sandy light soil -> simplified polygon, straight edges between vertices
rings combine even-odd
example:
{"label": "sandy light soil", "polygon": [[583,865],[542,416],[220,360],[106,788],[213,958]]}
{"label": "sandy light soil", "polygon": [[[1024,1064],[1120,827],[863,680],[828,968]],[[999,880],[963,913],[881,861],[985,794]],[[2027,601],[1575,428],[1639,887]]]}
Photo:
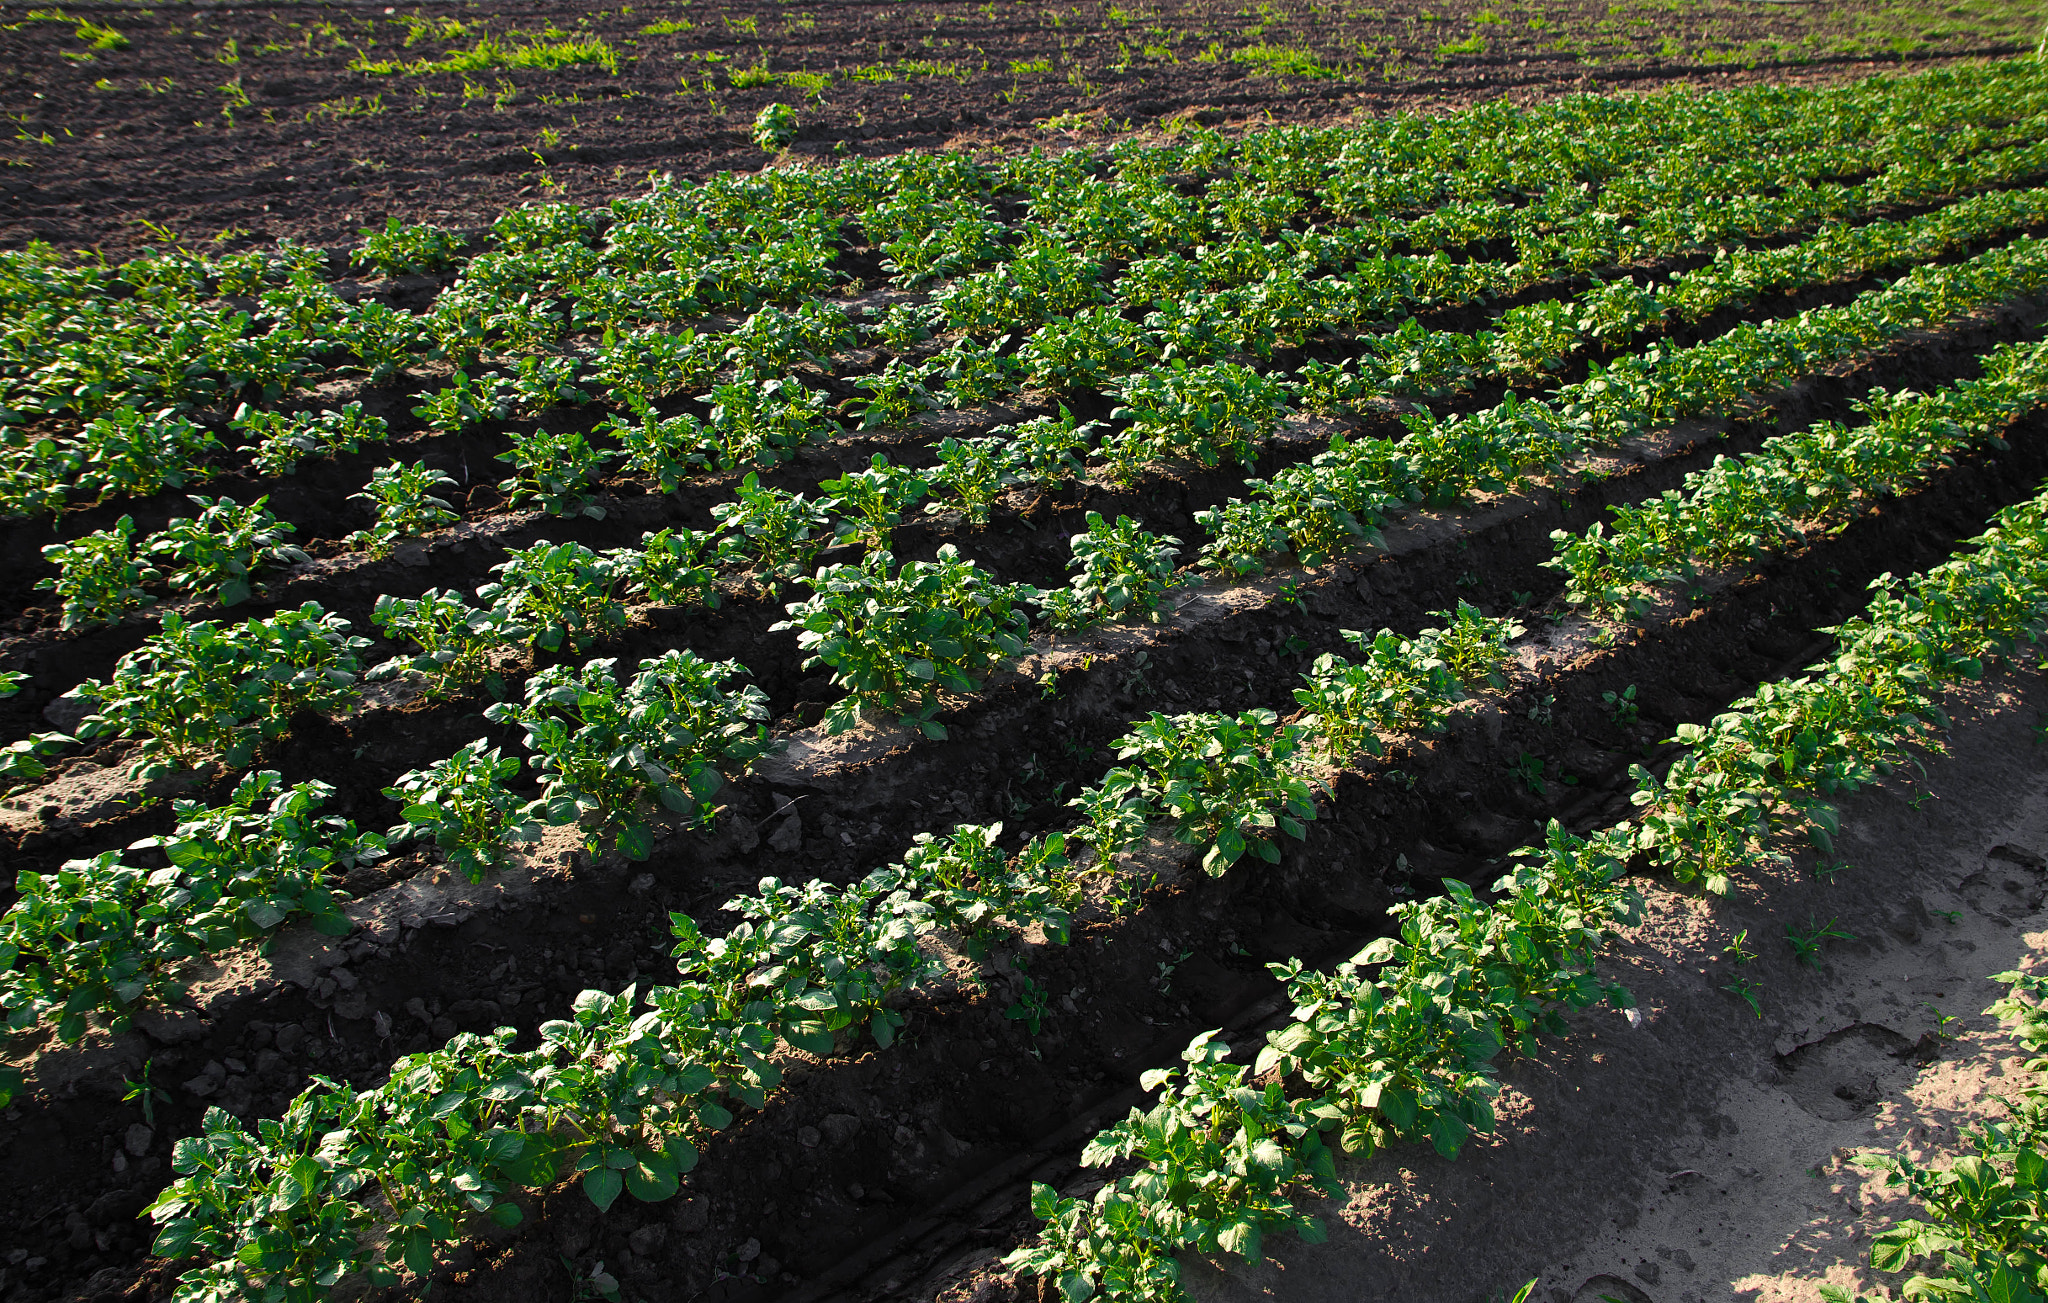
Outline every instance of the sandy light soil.
{"label": "sandy light soil", "polygon": [[[1650,887],[1648,920],[1617,949],[1613,967],[1638,997],[1635,1017],[1590,1011],[1550,1054],[1509,1068],[1499,1133],[1454,1164],[1410,1148],[1339,1167],[1345,1197],[1321,1207],[1331,1244],[1268,1241],[1276,1256],[1258,1267],[1188,1262],[1184,1278],[1201,1300],[1475,1300],[1509,1296],[1533,1275],[1544,1303],[1810,1303],[1823,1281],[1870,1292],[1902,1283],[1868,1269],[1870,1237],[1913,1207],[1848,1159],[1860,1152],[1893,1152],[1940,1164],[1960,1150],[1959,1130],[2001,1113],[1994,1097],[2021,1088],[2019,1047],[1983,1010],[2001,991],[1989,974],[2037,965],[2048,942],[2041,855],[2048,843],[2048,752],[2033,731],[2048,695],[2033,672],[2013,672],[1987,683],[1958,712],[1949,755],[1929,762],[1927,781],[1902,775],[1844,805],[1843,867],[1830,883],[1814,876],[1811,854],[1717,903]],[[1784,929],[1832,920],[1857,940],[1829,943],[1820,973],[1797,964]],[[1736,975],[1721,948],[1742,929],[1758,958],[1740,970],[1760,987],[1761,1020],[1723,986]]]}

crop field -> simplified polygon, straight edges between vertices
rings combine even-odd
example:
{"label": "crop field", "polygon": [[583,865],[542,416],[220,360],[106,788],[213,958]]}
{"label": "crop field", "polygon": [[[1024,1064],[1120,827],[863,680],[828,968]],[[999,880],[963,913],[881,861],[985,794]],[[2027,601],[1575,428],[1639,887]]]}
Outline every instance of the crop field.
{"label": "crop field", "polygon": [[1801,81],[2036,48],[2041,16],[2032,0],[1869,0],[1824,4],[1750,0],[1400,0],[1383,6],[1159,0],[1145,4],[931,3],[820,5],[666,0],[601,9],[536,0],[502,8],[470,2],[460,7],[91,5],[81,10],[13,3],[0,10],[0,108],[9,121],[0,152],[0,237],[15,247],[37,238],[124,256],[174,233],[237,251],[285,236],[335,246],[391,215],[468,229],[525,200],[606,204],[659,170],[694,175],[761,164],[749,127],[766,103],[786,102],[801,114],[792,158],[1083,143],[1184,119],[1212,126],[1340,121],[1395,109],[1608,87]]}
{"label": "crop field", "polygon": [[[1898,1292],[2041,1299],[2048,1121],[2038,950],[2048,929],[2048,702],[2035,645],[2048,620],[2048,69],[2023,6],[1791,9],[1726,3],[1428,13],[932,6],[584,11],[105,8],[8,12],[16,138],[0,223],[0,943],[0,1301],[930,1299],[1850,1300]],[[1926,1172],[1974,1145],[1967,1198]]]}

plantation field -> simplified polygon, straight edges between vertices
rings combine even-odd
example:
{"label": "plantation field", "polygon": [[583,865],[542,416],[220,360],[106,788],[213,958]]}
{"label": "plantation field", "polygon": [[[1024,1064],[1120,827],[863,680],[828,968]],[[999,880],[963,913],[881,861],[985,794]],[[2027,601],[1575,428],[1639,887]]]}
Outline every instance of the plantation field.
{"label": "plantation field", "polygon": [[[1683,9],[1645,36],[1621,8],[1580,15],[1468,17],[1475,49],[1364,48],[1395,17],[1124,14],[930,20],[1006,70],[913,71],[918,42],[846,63],[892,10],[491,18],[430,12],[73,10],[9,29],[65,106],[108,95],[103,140],[66,152],[25,121],[0,275],[0,854],[14,874],[0,916],[0,1225],[0,1299],[568,1299],[1360,1297],[1538,1297],[1799,1297],[1882,1282],[1853,1216],[1790,1256],[1736,1245],[1798,1237],[1808,1182],[1908,1107],[1960,1113],[2012,1055],[1976,1012],[2029,956],[2045,861],[2036,641],[2048,617],[2048,68],[2029,49],[2019,9]],[[1231,45],[1119,59],[1104,36],[1153,22]],[[177,47],[244,93],[129,87]],[[696,108],[635,90],[656,54],[707,76]],[[263,62],[297,107],[383,95],[285,128]],[[1117,95],[1159,97],[1144,131],[1107,130]],[[572,138],[601,88],[609,150]],[[562,136],[509,159],[511,122]],[[1268,106],[1298,123],[1219,130]]]}
{"label": "plantation field", "polygon": [[362,6],[14,6],[0,13],[0,108],[11,125],[0,176],[0,241],[45,240],[122,255],[162,240],[145,223],[236,251],[284,236],[337,245],[390,215],[466,228],[523,199],[604,203],[657,170],[690,174],[760,165],[748,128],[765,103],[786,102],[801,112],[797,157],[887,153],[907,147],[1068,145],[1192,116],[1211,125],[1347,120],[1350,115],[1607,86],[1829,79],[1950,57],[2031,51],[2039,37],[2036,8],[2022,0],[1763,5],[1744,0],[1528,0],[1371,6],[1173,1],[1146,5],[923,4],[830,6],[664,3],[654,5],[425,8]]}

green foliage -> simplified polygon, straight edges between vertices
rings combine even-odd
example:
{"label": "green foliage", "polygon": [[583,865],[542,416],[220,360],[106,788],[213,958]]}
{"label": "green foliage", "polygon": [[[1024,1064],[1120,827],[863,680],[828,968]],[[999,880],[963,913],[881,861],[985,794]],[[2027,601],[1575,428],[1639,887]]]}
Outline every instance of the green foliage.
{"label": "green foliage", "polygon": [[1130,426],[1105,440],[1101,452],[1112,478],[1121,483],[1133,483],[1136,467],[1146,462],[1183,458],[1214,468],[1226,457],[1248,466],[1289,407],[1286,392],[1278,382],[1247,367],[1225,361],[1192,368],[1177,357],[1164,369],[1142,372],[1124,380],[1121,390],[1122,405],[1112,412],[1112,419],[1129,419]]}
{"label": "green foliage", "polygon": [[717,546],[712,536],[704,531],[668,527],[644,534],[635,564],[633,592],[658,605],[673,606],[700,605],[714,609],[723,603],[716,585],[716,572],[710,563],[716,557]]}
{"label": "green foliage", "polygon": [[518,394],[517,383],[510,378],[491,371],[479,378],[458,370],[449,385],[424,397],[420,405],[412,409],[412,413],[443,433],[454,435],[464,434],[487,422],[505,420],[512,414]]}
{"label": "green foliage", "polygon": [[326,330],[331,342],[351,353],[371,384],[381,384],[419,359],[431,345],[431,338],[413,315],[372,299],[341,306]]}
{"label": "green foliage", "polygon": [[1052,391],[1097,388],[1136,369],[1146,350],[1145,329],[1125,319],[1115,308],[1103,304],[1070,318],[1051,320],[1026,337],[1015,355],[1033,384]]}
{"label": "green foliage", "polygon": [[361,227],[357,233],[363,237],[356,250],[356,265],[391,275],[433,273],[452,266],[463,249],[463,239],[454,232],[431,224],[406,224],[395,216],[388,218],[384,229]]}
{"label": "green foliage", "polygon": [[44,759],[76,743],[77,739],[61,733],[43,732],[0,746],[0,779],[8,783],[31,782],[43,778],[49,771]]}
{"label": "green foliage", "polygon": [[581,405],[590,401],[590,394],[577,385],[583,363],[580,358],[531,353],[515,358],[513,375],[500,383],[509,385],[517,410],[530,417],[536,417],[549,408],[558,405]]}
{"label": "green foliage", "polygon": [[1909,491],[1974,443],[2003,448],[2000,430],[2039,405],[2048,389],[2048,344],[2003,345],[1985,358],[1983,375],[1925,395],[1873,390],[1859,406],[1874,419],[1855,430],[1830,421],[1767,440],[1758,451],[1739,458],[1718,458],[1710,468],[1687,474],[1683,487],[1644,502],[1615,508],[1612,532],[1596,522],[1581,535],[1554,531],[1555,556],[1544,564],[1567,574],[1567,600],[1612,617],[1641,614],[1652,604],[1645,589],[1667,586],[1693,587],[1701,571],[1738,564],[1792,544],[1813,526],[1834,524],[1886,497]]}
{"label": "green foliage", "polygon": [[[722,361],[722,354],[690,328],[674,335],[654,328],[624,333],[607,326],[602,345],[592,361],[588,375],[614,402],[638,410],[640,403],[697,388],[712,378]],[[588,300],[578,300],[579,315],[587,305]]]}
{"label": "green foliage", "polygon": [[1451,622],[1446,629],[1424,629],[1415,639],[1405,639],[1384,628],[1375,636],[1347,630],[1345,636],[1366,655],[1360,663],[1327,653],[1317,658],[1294,697],[1306,713],[1300,721],[1339,762],[1359,753],[1380,754],[1379,733],[1439,728],[1448,710],[1469,688],[1506,686],[1504,672],[1513,659],[1506,645],[1525,630],[1510,619],[1486,617],[1462,601],[1457,611],[1432,613]]}
{"label": "green foliage", "polygon": [[935,301],[951,328],[979,332],[1014,331],[1108,299],[1099,284],[1101,265],[1039,231],[1028,227],[1027,245],[1010,261],[990,270],[956,278],[938,293]]}
{"label": "green foliage", "polygon": [[1619,695],[1610,690],[1601,692],[1601,701],[1606,708],[1611,722],[1618,728],[1626,727],[1638,721],[1640,707],[1636,699],[1637,686],[1629,683]]}
{"label": "green foliage", "polygon": [[305,917],[324,934],[343,937],[352,929],[331,886],[333,873],[384,856],[385,841],[340,818],[317,813],[335,789],[317,781],[286,788],[275,770],[246,775],[222,808],[180,799],[174,834],[135,843],[129,851],[161,849],[170,867],[148,870],[126,864],[121,850],[69,862],[55,874],[21,873],[19,903],[0,918],[0,1005],[17,1031],[48,1020],[65,1042],[78,1041],[96,1013],[121,1030],[138,1003],[176,993],[170,971],[180,962],[269,934],[293,917]]}
{"label": "green foliage", "polygon": [[925,368],[906,363],[901,359],[891,359],[882,371],[861,377],[854,382],[857,388],[867,391],[870,397],[861,403],[861,429],[870,429],[906,421],[918,412],[937,406],[937,401],[924,386]]}
{"label": "green foliage", "polygon": [[524,800],[504,784],[520,772],[520,761],[486,745],[486,739],[478,739],[422,770],[408,771],[383,793],[401,806],[401,821],[386,834],[391,845],[430,837],[443,851],[449,864],[479,883],[490,869],[504,865],[510,844],[532,842],[541,836],[542,807]]}
{"label": "green foliage", "polygon": [[985,345],[965,335],[955,340],[925,363],[924,372],[928,378],[939,383],[938,404],[952,408],[969,408],[999,402],[1015,392],[1024,373],[1023,365],[1015,356],[1004,351],[1010,337],[1002,334]]}
{"label": "green foliage", "polygon": [[1107,793],[1165,813],[1174,820],[1177,840],[1204,848],[1203,869],[1219,877],[1248,850],[1264,861],[1277,864],[1280,854],[1266,830],[1278,830],[1298,840],[1306,835],[1305,823],[1316,817],[1311,788],[1288,767],[1306,733],[1299,725],[1280,725],[1273,711],[1256,708],[1233,717],[1219,714],[1149,715],[1119,741],[1118,759],[1137,763],[1110,771],[1100,786]]}
{"label": "green foliage", "polygon": [[594,237],[599,211],[582,209],[569,203],[527,204],[503,212],[491,225],[491,238],[498,247],[513,253],[537,253],[568,244],[586,244]]}
{"label": "green foliage", "polygon": [[516,466],[518,473],[497,485],[512,506],[537,501],[548,514],[565,517],[583,516],[603,520],[606,510],[595,504],[593,490],[603,475],[605,464],[621,455],[615,450],[593,448],[581,432],[552,432],[543,430],[528,434],[513,434],[511,448],[495,458]]}
{"label": "green foliage", "polygon": [[829,538],[830,510],[838,504],[833,499],[815,500],[803,495],[760,485],[757,473],[750,472],[735,489],[735,500],[712,507],[712,514],[723,534],[719,542],[719,557],[746,566],[763,591],[772,595],[780,591],[780,582],[804,575]]}
{"label": "green foliage", "polygon": [[893,529],[902,523],[903,514],[924,498],[930,487],[923,474],[911,468],[892,464],[885,454],[874,453],[866,470],[843,473],[839,478],[820,482],[819,488],[832,495],[840,510],[850,514],[839,522],[836,533],[840,539],[858,543],[874,551],[888,551]]}
{"label": "green foliage", "polygon": [[648,402],[642,399],[637,409],[638,423],[614,413],[599,430],[618,440],[626,471],[657,481],[663,493],[673,493],[692,476],[710,464],[726,465],[716,434],[695,416],[684,414],[663,419]]}
{"label": "green foliage", "polygon": [[763,373],[785,372],[800,361],[811,362],[829,370],[834,353],[854,340],[854,331],[843,310],[834,304],[814,299],[803,302],[794,312],[771,307],[757,311],[727,333],[714,338],[713,343],[723,347],[722,359],[736,369],[750,368]]}
{"label": "green foliage", "polygon": [[1455,1157],[1473,1134],[1492,1131],[1498,1082],[1493,1062],[1503,1048],[1532,1049],[1538,1034],[1564,1031],[1561,1012],[1603,1000],[1623,1009],[1633,1002],[1626,991],[1593,975],[1592,957],[1613,929],[1641,918],[1641,901],[1619,882],[1629,853],[1626,835],[1612,831],[1584,841],[1552,822],[1541,849],[1517,852],[1525,861],[1494,885],[1498,904],[1485,904],[1463,883],[1446,879],[1444,896],[1394,906],[1401,934],[1377,941],[1331,973],[1308,972],[1298,959],[1270,966],[1295,1006],[1292,1021],[1272,1033],[1249,1071],[1272,1082],[1254,1090],[1208,1032],[1189,1045],[1187,1083],[1175,1089],[1173,1072],[1146,1072],[1147,1089],[1165,1088],[1159,1105],[1099,1134],[1084,1151],[1083,1164],[1097,1168],[1135,1158],[1138,1170],[1108,1181],[1088,1203],[1035,1186],[1033,1213],[1045,1222],[1038,1240],[1010,1255],[1007,1264],[1053,1279],[1068,1299],[1181,1299],[1176,1252],[1224,1250],[1257,1261],[1266,1233],[1287,1228],[1315,1243],[1322,1228],[1292,1205],[1291,1194],[1328,1188],[1334,1167],[1321,1133],[1336,1128],[1346,1149],[1366,1156],[1395,1141],[1427,1139],[1442,1156]]}
{"label": "green foliage", "polygon": [[1833,918],[1823,924],[1810,915],[1809,924],[1805,929],[1788,922],[1785,926],[1786,936],[1798,960],[1817,971],[1823,968],[1820,956],[1821,947],[1829,940],[1855,940],[1853,935],[1840,929]]}
{"label": "green foliage", "polygon": [[145,495],[210,479],[214,471],[202,459],[224,450],[216,435],[167,409],[151,414],[125,407],[92,420],[63,452],[77,467],[74,485],[79,494],[101,499],[115,493]]}
{"label": "green foliage", "polygon": [[1872,1269],[1889,1273],[1916,1272],[1904,1282],[1902,1296],[1909,1299],[2010,1300],[2014,1303],[2034,1303],[2048,1293],[2048,1260],[2042,1253],[2044,1222],[2048,1222],[2048,1094],[2039,1079],[2048,1062],[2037,1056],[2046,1042],[2041,1003],[2045,988],[2041,976],[2014,971],[1994,975],[1990,980],[2007,985],[2008,993],[1984,1011],[2010,1024],[2034,1058],[2025,1063],[2024,1087],[2019,1097],[2001,1097],[2007,1117],[1962,1129],[1961,1138],[1970,1150],[1943,1169],[1929,1169],[1906,1154],[1864,1153],[1851,1160],[1857,1166],[1884,1174],[1884,1185],[1920,1203],[1927,1216],[1900,1220],[1876,1234],[1869,1254]]}
{"label": "green foliage", "polygon": [[454,478],[439,470],[429,468],[424,461],[411,464],[393,463],[375,469],[364,491],[350,496],[351,501],[369,501],[377,515],[376,525],[348,536],[350,543],[366,547],[374,557],[387,556],[399,539],[424,534],[460,519],[450,503],[433,492],[455,487]]}
{"label": "green foliage", "polygon": [[214,596],[223,606],[235,606],[252,597],[256,572],[271,565],[305,563],[307,554],[284,539],[296,531],[294,525],[279,521],[266,509],[267,495],[244,507],[224,496],[214,500],[192,495],[189,500],[202,509],[196,518],[174,518],[147,542],[146,556],[164,570],[168,586],[175,591]]}
{"label": "green foliage", "polygon": [[237,412],[231,425],[255,442],[250,451],[253,468],[260,474],[268,476],[295,474],[298,462],[309,457],[331,457],[358,452],[364,442],[382,442],[389,437],[388,425],[382,418],[365,415],[360,402],[351,402],[339,411],[285,413],[257,410],[244,405]]}
{"label": "green foliage", "polygon": [[793,109],[779,103],[771,103],[760,110],[754,121],[751,136],[757,147],[772,153],[781,151],[794,141],[798,127],[797,116]]}
{"label": "green foliage", "polygon": [[1112,526],[1097,511],[1086,514],[1086,531],[1070,536],[1071,566],[1079,571],[1065,589],[1048,590],[1041,602],[1046,620],[1058,630],[1077,630],[1103,622],[1143,615],[1156,624],[1162,618],[1160,608],[1180,581],[1173,564],[1180,539],[1153,534],[1131,517],[1121,515]]}
{"label": "green foliage", "polygon": [[945,325],[944,311],[936,305],[898,303],[890,306],[879,324],[867,327],[871,335],[881,343],[894,350],[904,351],[929,338]]}
{"label": "green foliage", "polygon": [[813,596],[786,607],[792,618],[771,629],[796,629],[800,647],[809,654],[804,667],[825,666],[848,695],[826,713],[828,732],[843,732],[868,713],[882,709],[937,739],[947,735],[935,717],[941,705],[938,691],[975,692],[982,677],[1023,652],[1029,620],[1021,605],[1037,595],[1028,586],[999,584],[949,544],[940,548],[935,561],[897,564],[891,553],[877,550],[857,565],[838,564],[801,578]]}
{"label": "green foliage", "polygon": [[132,517],[124,516],[110,529],[84,534],[70,543],[48,544],[41,549],[43,557],[58,568],[58,574],[37,580],[36,589],[53,592],[63,603],[59,626],[65,630],[113,622],[129,611],[154,601],[144,586],[161,578],[159,571],[134,554],[132,543],[135,527]]}
{"label": "green foliage", "polygon": [[1087,451],[1097,424],[1092,422],[1076,426],[1072,412],[1062,405],[1059,417],[1041,416],[1012,427],[998,427],[990,433],[1008,438],[1008,461],[1020,478],[1043,484],[1064,484],[1079,478],[1086,472],[1083,459],[1075,454]]}
{"label": "green foliage", "polygon": [[80,685],[80,695],[98,698],[99,708],[79,729],[81,739],[113,735],[143,738],[142,756],[132,771],[142,777],[194,765],[215,751],[229,767],[244,765],[262,743],[283,735],[293,714],[302,709],[338,714],[355,703],[359,653],[369,640],[346,635],[350,624],[310,601],[300,608],[225,626],[209,621],[188,622],[174,612],[165,613],[162,631],[119,659],[109,681],[90,680]]}
{"label": "green foliage", "polygon": [[499,579],[477,589],[478,595],[507,626],[522,629],[530,644],[550,653],[566,648],[582,653],[604,636],[628,623],[622,600],[622,588],[631,577],[632,566],[615,554],[600,555],[580,544],[539,541],[524,550],[508,550],[508,559],[491,570]]}
{"label": "green foliage", "polygon": [[544,807],[551,823],[585,823],[593,845],[606,833],[629,858],[645,859],[652,850],[653,829],[638,808],[643,797],[652,797],[693,825],[708,822],[715,814],[712,799],[726,780],[720,767],[745,766],[768,749],[766,695],[753,686],[730,690],[725,682],[746,670],[736,662],[707,663],[688,651],[672,651],[640,663],[638,674],[621,690],[610,659],[592,660],[579,670],[557,665],[529,678],[523,704],[498,703],[484,713],[494,722],[519,724],[525,731],[531,766],[545,775]]}
{"label": "green foliage", "polygon": [[453,590],[428,589],[415,599],[379,595],[371,618],[385,638],[397,643],[411,643],[419,649],[416,654],[400,656],[372,668],[367,677],[376,681],[408,670],[426,676],[430,696],[443,695],[473,683],[486,683],[494,695],[502,691],[502,679],[492,668],[493,655],[525,645],[530,631],[496,607],[476,609]]}
{"label": "green foliage", "polygon": [[828,414],[829,394],[809,389],[793,378],[764,379],[750,366],[744,366],[725,384],[717,385],[701,399],[712,404],[709,425],[722,469],[751,464],[770,467],[786,459],[799,447],[828,442],[840,429]]}
{"label": "green foliage", "polygon": [[926,475],[938,500],[927,504],[924,510],[933,514],[951,509],[961,510],[974,524],[986,524],[1001,491],[1020,482],[1017,454],[1010,443],[996,436],[963,440],[947,436],[936,449],[941,464]]}
{"label": "green foliage", "polygon": [[[384,1084],[364,1092],[321,1078],[283,1113],[251,1130],[222,1109],[209,1110],[202,1134],[180,1141],[172,1165],[179,1176],[147,1210],[158,1225],[157,1254],[202,1259],[183,1285],[237,1295],[275,1286],[309,1299],[352,1270],[386,1286],[431,1271],[435,1245],[455,1242],[479,1212],[506,1226],[521,1220],[513,1192],[544,1188],[573,1173],[601,1211],[623,1194],[648,1203],[668,1199],[697,1158],[696,1140],[732,1122],[732,1105],[760,1107],[782,1078],[774,1057],[781,1042],[821,1055],[863,1028],[887,1046],[903,1018],[882,1003],[893,992],[931,975],[933,964],[918,951],[915,924],[900,911],[899,874],[885,871],[843,889],[816,881],[797,888],[764,878],[759,893],[727,904],[742,919],[717,941],[707,941],[686,915],[672,915],[677,981],[616,996],[589,990],[578,996],[568,1019],[544,1022],[537,1047],[515,1052],[513,1030],[458,1036],[439,1049],[398,1059]],[[349,1137],[346,1146],[323,1143],[338,1131]],[[385,1195],[382,1203],[359,1197],[371,1188]]]}
{"label": "green foliage", "polygon": [[1012,856],[997,845],[1003,824],[957,825],[949,835],[917,834],[899,867],[901,883],[916,899],[905,911],[923,924],[952,931],[966,938],[973,953],[984,954],[998,922],[1020,932],[1037,925],[1056,941],[1065,942],[1073,908],[1080,900],[1061,835],[1034,839]]}
{"label": "green foliage", "polygon": [[890,273],[892,284],[911,289],[934,280],[956,276],[1003,257],[1006,231],[987,206],[965,195],[940,196],[924,190],[903,190],[862,212],[860,221],[869,238],[885,255],[883,269]]}

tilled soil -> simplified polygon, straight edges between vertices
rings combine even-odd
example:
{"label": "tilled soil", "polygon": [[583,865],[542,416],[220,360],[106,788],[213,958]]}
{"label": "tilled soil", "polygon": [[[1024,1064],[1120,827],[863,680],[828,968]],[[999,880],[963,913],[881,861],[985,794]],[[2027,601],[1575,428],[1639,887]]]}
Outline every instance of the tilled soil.
{"label": "tilled soil", "polygon": [[[89,4],[64,11],[114,28],[125,47],[23,5],[0,6],[0,108],[18,128],[0,156],[0,247],[38,239],[120,255],[172,238],[229,251],[285,236],[336,246],[390,215],[473,229],[518,202],[556,197],[599,203],[637,188],[651,171],[693,176],[767,161],[749,137],[755,113],[772,101],[799,109],[798,158],[945,146],[954,149],[1056,147],[1187,117],[1209,125],[1327,121],[1595,88],[1839,79],[1910,63],[2009,53],[2033,46],[2039,15],[2021,0],[1977,0],[1950,6],[1881,5],[1871,0],[1825,7],[1710,0],[1681,6],[1565,0],[1327,8],[1299,1],[1240,7],[1175,0],[1136,6],[953,3],[803,7],[778,3],[480,6]],[[382,72],[362,69],[445,60],[488,39],[510,48],[563,39],[603,41],[611,65]]]}

